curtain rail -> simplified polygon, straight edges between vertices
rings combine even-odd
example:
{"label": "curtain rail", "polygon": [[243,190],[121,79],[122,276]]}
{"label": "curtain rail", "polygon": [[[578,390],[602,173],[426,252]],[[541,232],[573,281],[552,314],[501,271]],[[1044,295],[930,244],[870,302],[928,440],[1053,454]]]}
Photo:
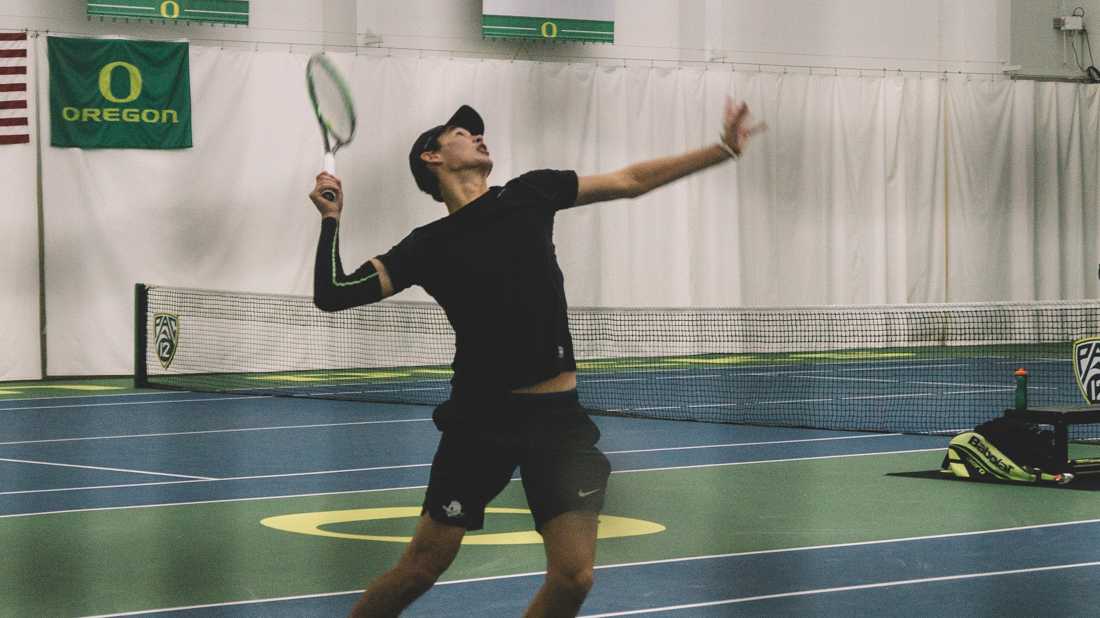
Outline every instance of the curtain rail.
{"label": "curtain rail", "polygon": [[[507,60],[517,61],[589,63],[599,66],[646,66],[677,68],[699,68],[720,67],[725,70],[818,75],[835,74],[866,76],[883,75],[949,76],[1006,79],[1040,79],[1076,81],[1072,78],[1057,76],[1030,76],[1010,75],[1002,72],[876,67],[755,62],[736,61],[725,58],[705,60],[619,56],[583,56],[553,53],[540,53],[527,48],[520,48],[512,52],[493,50],[465,50],[416,47],[386,46],[379,41],[360,44],[298,43],[285,41],[203,38],[181,37],[198,45],[258,50],[262,47],[284,49],[290,52],[313,50],[347,51],[356,53],[396,55],[425,55]],[[35,29],[22,29],[35,37],[52,34],[66,36],[130,38],[144,38],[148,40],[179,40],[180,37],[134,37],[127,35],[106,35]],[[365,33],[332,33],[359,37]],[[682,51],[688,48],[673,48]]]}

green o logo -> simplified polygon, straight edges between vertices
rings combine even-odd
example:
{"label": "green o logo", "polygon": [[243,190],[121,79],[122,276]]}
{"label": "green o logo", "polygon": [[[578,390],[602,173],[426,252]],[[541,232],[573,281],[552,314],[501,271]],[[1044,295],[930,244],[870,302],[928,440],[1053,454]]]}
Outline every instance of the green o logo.
{"label": "green o logo", "polygon": [[173,19],[178,18],[180,11],[180,5],[174,0],[166,0],[160,4],[160,12],[163,17]]}
{"label": "green o logo", "polygon": [[542,23],[540,30],[541,30],[541,35],[545,38],[556,38],[558,35],[558,27],[556,23],[549,21]]}
{"label": "green o logo", "polygon": [[[131,64],[120,61],[115,61],[104,66],[101,70],[99,76],[99,85],[100,91],[104,98],[113,103],[128,103],[138,98],[141,93],[143,84],[141,74],[137,67]],[[111,78],[113,70],[120,67],[123,68],[128,72],[130,81],[130,93],[124,98],[115,97],[111,89]]]}

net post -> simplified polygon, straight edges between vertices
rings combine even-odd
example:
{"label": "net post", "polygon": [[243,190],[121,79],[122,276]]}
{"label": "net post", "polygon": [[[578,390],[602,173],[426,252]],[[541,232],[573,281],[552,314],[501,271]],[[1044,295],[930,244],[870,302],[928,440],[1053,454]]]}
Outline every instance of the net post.
{"label": "net post", "polygon": [[145,284],[135,283],[134,302],[134,387],[148,387],[146,359],[147,335],[147,321],[148,301],[147,296],[148,288]]}

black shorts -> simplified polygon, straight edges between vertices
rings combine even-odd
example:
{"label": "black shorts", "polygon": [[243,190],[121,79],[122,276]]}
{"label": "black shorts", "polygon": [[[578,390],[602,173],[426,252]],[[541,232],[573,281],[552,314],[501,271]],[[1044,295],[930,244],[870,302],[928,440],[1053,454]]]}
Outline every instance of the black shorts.
{"label": "black shorts", "polygon": [[578,402],[575,391],[546,395],[512,395],[492,405],[492,411],[477,408],[450,400],[437,408],[433,418],[443,433],[433,461],[423,510],[436,521],[477,531],[483,527],[485,507],[510,481],[515,470],[519,468],[529,507],[539,531],[546,522],[560,514],[573,511],[599,512],[603,507],[610,470],[608,459],[595,445],[600,436],[599,430]]}

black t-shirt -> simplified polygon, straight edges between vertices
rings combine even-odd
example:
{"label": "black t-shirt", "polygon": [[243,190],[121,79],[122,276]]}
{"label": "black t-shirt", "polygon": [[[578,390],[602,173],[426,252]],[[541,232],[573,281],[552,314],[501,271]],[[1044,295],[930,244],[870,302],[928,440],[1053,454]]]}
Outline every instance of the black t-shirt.
{"label": "black t-shirt", "polygon": [[573,171],[537,170],[519,176],[502,187],[495,186],[453,214],[416,229],[381,257],[396,292],[419,284],[442,306],[456,334],[456,353],[453,364],[453,396],[457,398],[491,396],[540,382],[576,367],[568,325],[563,276],[557,262],[552,238],[555,212],[576,205],[578,178]]}

